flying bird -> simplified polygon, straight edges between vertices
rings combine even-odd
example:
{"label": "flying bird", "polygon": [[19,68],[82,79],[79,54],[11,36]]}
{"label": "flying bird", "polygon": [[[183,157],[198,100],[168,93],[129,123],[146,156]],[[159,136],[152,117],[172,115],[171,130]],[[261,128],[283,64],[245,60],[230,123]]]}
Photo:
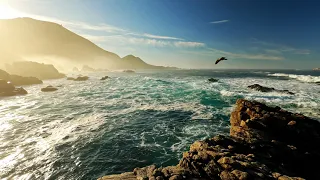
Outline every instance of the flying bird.
{"label": "flying bird", "polygon": [[222,58],[218,58],[215,63],[216,64],[217,64],[221,61],[224,60],[228,60],[224,57],[220,57]]}

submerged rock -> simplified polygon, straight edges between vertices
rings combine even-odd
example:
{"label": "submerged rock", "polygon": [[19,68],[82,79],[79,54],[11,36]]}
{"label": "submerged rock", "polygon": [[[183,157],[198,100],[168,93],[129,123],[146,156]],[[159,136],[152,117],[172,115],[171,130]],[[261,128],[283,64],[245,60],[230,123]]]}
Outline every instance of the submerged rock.
{"label": "submerged rock", "polygon": [[105,80],[109,78],[108,76],[105,76],[100,79],[101,80]]}
{"label": "submerged rock", "polygon": [[23,95],[27,94],[27,91],[25,89],[21,88],[16,88],[12,83],[8,82],[5,80],[0,79],[0,97],[3,96],[8,96]]}
{"label": "submerged rock", "polygon": [[318,168],[313,162],[320,162],[320,123],[302,115],[288,112],[278,107],[270,107],[258,102],[239,99],[236,103],[235,109],[231,114],[230,123],[231,121],[230,136],[223,136],[219,135],[212,138],[201,141],[197,141],[192,144],[189,151],[184,153],[178,165],[161,168],[151,166],[134,169],[133,173],[118,175],[106,176],[99,179],[107,179],[134,179],[134,175],[137,179],[223,179],[227,180],[234,179],[293,179],[297,180],[308,179],[320,179],[320,174],[317,172]]}
{"label": "submerged rock", "polygon": [[207,80],[210,82],[218,82],[219,80],[218,79],[210,78]]}
{"label": "submerged rock", "polygon": [[290,90],[278,90],[274,88],[265,87],[258,84],[256,84],[248,86],[248,88],[262,92],[275,92],[284,93],[292,95],[294,95],[294,93],[289,91]]}
{"label": "submerged rock", "polygon": [[41,89],[42,92],[51,92],[56,91],[59,89],[54,87],[50,85],[46,87]]}

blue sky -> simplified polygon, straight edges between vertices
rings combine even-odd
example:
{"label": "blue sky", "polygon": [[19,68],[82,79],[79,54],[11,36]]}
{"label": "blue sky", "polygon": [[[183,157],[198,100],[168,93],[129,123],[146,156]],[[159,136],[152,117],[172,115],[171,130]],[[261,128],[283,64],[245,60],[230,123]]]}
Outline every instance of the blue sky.
{"label": "blue sky", "polygon": [[[75,32],[87,38],[106,50],[114,52],[122,57],[129,54],[135,55],[152,64],[188,68],[291,68],[306,69],[320,66],[320,14],[318,10],[320,6],[320,2],[313,0],[176,0],[73,0],[0,0],[0,5],[9,7],[20,16],[28,16],[44,20],[54,21]],[[229,60],[214,66],[214,60],[221,56],[226,56]],[[14,12],[11,16],[16,16]]]}

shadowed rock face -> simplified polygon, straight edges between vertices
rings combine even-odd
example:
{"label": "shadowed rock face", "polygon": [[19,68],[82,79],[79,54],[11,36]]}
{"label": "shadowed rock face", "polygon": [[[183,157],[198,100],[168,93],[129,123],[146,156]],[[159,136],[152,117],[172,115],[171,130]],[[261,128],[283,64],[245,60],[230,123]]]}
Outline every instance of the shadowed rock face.
{"label": "shadowed rock face", "polygon": [[5,80],[0,79],[0,97],[7,96],[23,95],[27,94],[27,91],[25,89],[21,88],[16,88],[13,84],[9,83]]}
{"label": "shadowed rock face", "polygon": [[[319,162],[320,158],[320,123],[302,115],[288,112],[278,107],[269,107],[261,103],[241,99],[236,102],[235,108],[231,115],[230,121],[231,125],[229,137],[223,136],[218,136],[202,141],[197,141],[190,146],[190,150],[184,153],[182,158],[177,166],[173,166],[162,168],[157,168],[154,166],[150,166],[143,168],[137,168],[131,173],[123,174],[120,176],[113,175],[113,179],[134,179],[134,175],[137,179],[221,179],[225,180],[238,179],[293,179],[297,180],[302,179],[320,179],[320,175],[317,171],[318,167],[314,163]],[[110,176],[106,176],[99,179],[110,179]]]}
{"label": "shadowed rock face", "polygon": [[294,93],[289,91],[290,90],[278,90],[274,88],[265,87],[258,84],[256,84],[248,86],[248,88],[256,90],[262,92],[275,92],[284,93],[292,95],[294,95]]}
{"label": "shadowed rock face", "polygon": [[38,84],[42,84],[43,82],[37,78],[33,77],[24,77],[16,75],[11,75],[5,71],[1,70],[0,71],[0,79],[5,79],[3,80],[9,81],[13,84],[18,86],[21,85],[29,85]]}

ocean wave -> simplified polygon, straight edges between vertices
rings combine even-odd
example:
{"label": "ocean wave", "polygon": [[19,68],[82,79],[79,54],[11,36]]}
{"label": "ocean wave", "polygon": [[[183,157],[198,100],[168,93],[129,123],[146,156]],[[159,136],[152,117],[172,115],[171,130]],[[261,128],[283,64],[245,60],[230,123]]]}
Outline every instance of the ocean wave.
{"label": "ocean wave", "polygon": [[275,73],[273,74],[268,74],[268,76],[284,77],[288,77],[289,78],[298,80],[304,82],[309,82],[311,83],[320,82],[320,76],[303,75],[291,74],[279,73]]}

